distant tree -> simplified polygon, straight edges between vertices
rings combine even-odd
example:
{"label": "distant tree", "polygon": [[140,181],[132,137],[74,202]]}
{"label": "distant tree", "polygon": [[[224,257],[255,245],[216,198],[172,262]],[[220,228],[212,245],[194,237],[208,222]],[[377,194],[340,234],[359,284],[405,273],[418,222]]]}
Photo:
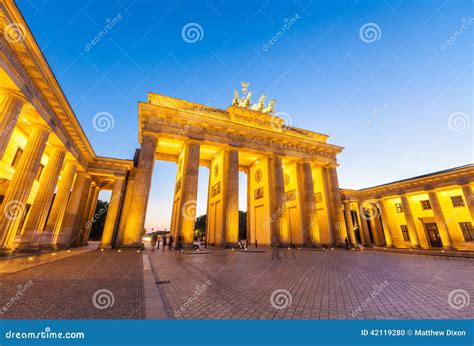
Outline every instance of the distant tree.
{"label": "distant tree", "polygon": [[[241,211],[239,211],[239,239],[246,239],[247,235],[247,212]],[[195,225],[195,236],[197,237],[201,235],[204,235],[206,230],[207,216],[208,215],[204,214],[196,218]]]}
{"label": "distant tree", "polygon": [[195,230],[198,230],[203,232],[204,234],[206,230],[207,216],[208,215],[204,214],[196,218],[195,225]]}
{"label": "distant tree", "polygon": [[109,202],[100,200],[98,200],[95,212],[93,216],[92,223],[91,231],[90,233],[89,240],[99,240],[101,239],[109,205]]}
{"label": "distant tree", "polygon": [[239,209],[239,239],[246,239],[247,237],[247,212],[241,211]]}

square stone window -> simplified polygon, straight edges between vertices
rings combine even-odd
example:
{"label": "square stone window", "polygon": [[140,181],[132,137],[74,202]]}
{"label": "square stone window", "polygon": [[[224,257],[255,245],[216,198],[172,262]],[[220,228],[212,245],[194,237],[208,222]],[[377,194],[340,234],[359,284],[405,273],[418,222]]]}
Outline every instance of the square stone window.
{"label": "square stone window", "polygon": [[451,196],[451,199],[453,207],[464,207],[465,205],[462,196]]}
{"label": "square stone window", "polygon": [[420,202],[423,210],[428,210],[432,209],[431,204],[429,200],[421,200]]}

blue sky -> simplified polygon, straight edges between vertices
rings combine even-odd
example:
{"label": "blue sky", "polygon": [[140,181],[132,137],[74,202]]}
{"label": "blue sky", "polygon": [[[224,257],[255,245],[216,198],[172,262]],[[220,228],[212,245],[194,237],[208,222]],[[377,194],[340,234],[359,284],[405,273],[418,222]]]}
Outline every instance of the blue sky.
{"label": "blue sky", "polygon": [[[472,121],[472,32],[474,21],[471,1],[390,1],[307,1],[231,1],[227,0],[187,1],[127,1],[123,0],[79,1],[31,1],[17,0],[18,4],[97,154],[131,159],[137,143],[137,102],[146,100],[148,90],[226,109],[241,80],[250,82],[250,89],[256,98],[262,93],[277,100],[276,110],[290,115],[292,125],[327,134],[331,143],[346,147],[339,159],[339,183],[343,188],[362,188],[473,162]],[[168,226],[176,165],[157,161],[147,220],[148,227]],[[95,131],[92,120],[99,111],[113,115],[114,127],[104,132]],[[183,39],[182,28],[189,23],[197,23],[203,29],[199,41],[190,43]],[[199,187],[198,212],[205,212],[207,172],[203,167]],[[120,19],[90,50],[85,47],[114,18]],[[294,24],[268,49],[262,48],[290,19]],[[368,23],[369,31],[360,30]]]}

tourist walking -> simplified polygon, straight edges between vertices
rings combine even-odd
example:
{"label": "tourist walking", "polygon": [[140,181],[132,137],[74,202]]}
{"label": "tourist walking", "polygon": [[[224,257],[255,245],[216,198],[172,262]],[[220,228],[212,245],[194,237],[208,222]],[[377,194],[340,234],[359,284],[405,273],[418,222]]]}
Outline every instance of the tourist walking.
{"label": "tourist walking", "polygon": [[280,259],[280,246],[279,241],[277,236],[274,236],[272,239],[272,260],[276,259]]}
{"label": "tourist walking", "polygon": [[157,236],[155,235],[154,234],[151,238],[151,247],[152,251],[154,251],[156,246],[157,240]]}

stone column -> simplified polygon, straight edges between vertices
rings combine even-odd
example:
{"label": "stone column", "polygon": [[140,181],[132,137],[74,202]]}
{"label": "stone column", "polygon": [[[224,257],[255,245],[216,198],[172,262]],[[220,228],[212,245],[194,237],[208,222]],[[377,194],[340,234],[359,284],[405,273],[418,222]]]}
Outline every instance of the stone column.
{"label": "stone column", "polygon": [[312,174],[311,164],[309,162],[297,163],[297,178],[299,182],[300,194],[300,208],[302,215],[301,219],[302,221],[302,228],[304,235],[302,238],[305,244],[313,245],[320,244],[321,241],[316,204]]}
{"label": "stone column", "polygon": [[347,232],[345,227],[342,206],[342,201],[339,186],[337,174],[335,166],[331,166],[327,168],[329,183],[330,192],[331,200],[331,208],[333,216],[334,228],[334,238],[336,246],[345,246],[345,241],[344,241],[347,236]]}
{"label": "stone column", "polygon": [[110,201],[107,212],[107,214],[102,236],[101,241],[99,248],[111,248],[113,236],[116,228],[117,222],[117,218],[120,205],[123,193],[124,183],[125,180],[124,177],[116,177],[114,184]]}
{"label": "stone column", "polygon": [[272,187],[270,189],[271,197],[270,195],[271,215],[271,243],[277,242],[281,244],[285,239],[284,235],[288,233],[288,223],[285,216],[286,208],[285,201],[284,180],[282,158],[277,156],[276,157],[270,158],[271,166],[270,174]]}
{"label": "stone column", "polygon": [[470,214],[472,222],[473,224],[474,222],[474,195],[471,187],[470,184],[464,184],[466,185],[461,185],[466,205],[468,207]]}
{"label": "stone column", "polygon": [[225,214],[224,212],[225,234],[225,244],[229,246],[237,246],[239,233],[239,165],[238,150],[232,148],[228,149],[225,149],[224,156],[225,169],[223,179],[226,184],[224,188],[225,197],[224,206]]}
{"label": "stone column", "polygon": [[20,93],[10,89],[4,88],[0,88],[0,160],[2,159],[16,124],[21,112],[22,108],[25,103],[25,99]]}
{"label": "stone column", "polygon": [[82,220],[80,224],[79,229],[77,229],[77,232],[73,232],[73,236],[74,240],[71,244],[76,247],[82,246],[84,236],[89,223],[90,223],[89,217],[92,203],[95,192],[97,185],[94,181],[91,181],[87,195],[86,201],[84,205],[81,209],[83,210],[82,215]]}
{"label": "stone column", "polygon": [[403,210],[404,213],[411,242],[413,248],[419,248],[420,244],[416,229],[416,227],[411,210],[407,196],[404,194],[400,196]]}
{"label": "stone column", "polygon": [[350,201],[346,200],[344,202],[343,200],[344,211],[345,221],[349,236],[349,240],[352,246],[355,246],[357,243],[354,231],[354,227],[352,219],[351,211],[350,206]]}
{"label": "stone column", "polygon": [[155,159],[156,148],[157,144],[157,139],[155,135],[150,133],[144,133],[143,135],[139,157],[137,171],[135,180],[133,197],[129,212],[122,246],[131,247],[137,247],[141,246],[141,237],[144,227],[149,195],[150,190]]}
{"label": "stone column", "polygon": [[360,227],[362,231],[363,237],[363,245],[365,246],[369,246],[371,245],[371,241],[367,220],[367,216],[365,215],[365,211],[362,200],[358,202],[358,207],[360,222]]}
{"label": "stone column", "polygon": [[369,213],[369,218],[368,222],[370,222],[374,239],[374,242],[376,246],[383,246],[384,244],[382,230],[382,225],[378,216],[379,216],[379,212],[377,204],[373,203],[370,203],[370,208],[368,209]]}
{"label": "stone column", "polygon": [[251,180],[250,174],[250,170],[248,170],[247,175],[247,206],[246,221],[246,225],[247,243],[250,244],[256,239],[252,239],[251,234],[251,219],[250,215],[251,211],[251,185],[250,178]]}
{"label": "stone column", "polygon": [[45,227],[42,234],[40,245],[43,248],[56,249],[56,243],[64,216],[65,214],[68,201],[77,167],[76,163],[71,161],[67,161],[61,175],[61,179],[59,180],[57,192]]}
{"label": "stone column", "polygon": [[332,205],[331,192],[329,175],[327,167],[322,167],[321,169],[323,184],[325,207],[327,212],[328,224],[328,244],[334,244],[335,240],[335,223],[333,218]]}
{"label": "stone column", "polygon": [[435,221],[437,225],[443,247],[443,248],[448,249],[453,249],[452,241],[449,233],[448,226],[445,220],[439,200],[435,191],[429,191],[428,193],[430,202],[434,215]]}
{"label": "stone column", "polygon": [[55,188],[59,178],[61,168],[65,157],[66,151],[64,148],[58,147],[54,147],[48,161],[33,204],[28,214],[21,240],[17,250],[28,252],[40,251],[39,242],[40,244],[41,234],[45,225],[54,195]]}
{"label": "stone column", "polygon": [[79,245],[86,246],[88,242],[90,233],[92,228],[93,222],[95,222],[95,214],[98,201],[98,196],[100,192],[100,187],[96,186],[94,191],[93,194],[89,210],[89,213],[86,219],[85,225],[84,228],[84,232],[82,240],[82,244],[77,244]]}
{"label": "stone column", "polygon": [[193,246],[194,238],[194,229],[196,214],[196,207],[200,153],[200,143],[192,141],[185,144],[185,153],[183,163],[182,190],[179,210],[175,210],[178,214],[176,218],[176,223],[175,227],[177,228],[175,243],[176,245],[180,237],[185,246],[189,247]]}
{"label": "stone column", "polygon": [[86,172],[78,172],[74,184],[67,206],[64,218],[58,238],[57,245],[60,248],[70,247],[77,239],[77,234],[79,233],[82,220],[91,182],[91,179]]}
{"label": "stone column", "polygon": [[385,204],[384,200],[381,198],[376,202],[378,202],[378,206],[380,211],[380,215],[384,234],[387,248],[388,247],[393,247],[392,233],[391,230],[388,216],[386,210],[387,210]]}
{"label": "stone column", "polygon": [[50,131],[49,129],[41,125],[34,125],[20,160],[7,190],[2,204],[0,208],[0,254],[10,255],[12,251],[12,246],[20,220],[25,210],[27,200],[35,180]]}
{"label": "stone column", "polygon": [[125,194],[122,208],[120,212],[120,220],[119,224],[118,235],[116,238],[115,245],[120,247],[123,243],[126,226],[127,221],[133,197],[134,186],[135,178],[134,173],[135,172],[131,171],[128,176],[125,188]]}

